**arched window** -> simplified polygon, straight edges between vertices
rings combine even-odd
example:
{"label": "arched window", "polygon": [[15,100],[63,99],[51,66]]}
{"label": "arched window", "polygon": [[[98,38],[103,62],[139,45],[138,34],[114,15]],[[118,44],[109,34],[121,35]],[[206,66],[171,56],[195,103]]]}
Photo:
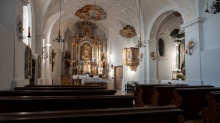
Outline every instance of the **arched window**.
{"label": "arched window", "polygon": [[159,55],[161,56],[165,56],[165,43],[163,39],[159,39],[158,43],[159,51]]}
{"label": "arched window", "polygon": [[27,35],[28,33],[28,13],[27,6],[23,6],[23,30],[24,28],[23,33],[23,37],[25,37],[23,40],[23,41],[27,46],[29,42],[28,41]]}
{"label": "arched window", "polygon": [[23,41],[25,44],[30,46],[31,48],[31,42],[32,44],[31,40],[31,37],[27,37],[29,36],[31,35],[31,30],[30,30],[32,26],[32,22],[31,18],[32,20],[31,15],[32,15],[31,12],[31,7],[29,3],[27,6],[23,6],[23,30],[24,28],[23,33],[23,37],[26,37],[26,38],[23,39]]}

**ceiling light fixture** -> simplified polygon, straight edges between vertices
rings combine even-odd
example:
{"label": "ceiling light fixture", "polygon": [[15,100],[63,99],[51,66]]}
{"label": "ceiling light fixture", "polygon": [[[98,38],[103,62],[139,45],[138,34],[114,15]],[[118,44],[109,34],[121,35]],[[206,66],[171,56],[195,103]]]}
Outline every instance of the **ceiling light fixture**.
{"label": "ceiling light fixture", "polygon": [[220,0],[216,0],[215,2],[214,0],[212,6],[210,6],[211,10],[210,12],[208,8],[208,3],[206,3],[207,7],[205,12],[210,13],[214,12],[213,13],[213,14],[220,13]]}
{"label": "ceiling light fixture", "polygon": [[60,1],[60,12],[59,25],[59,32],[57,36],[53,41],[61,42],[65,42],[64,41],[61,36],[60,33],[60,28],[61,14],[61,0]]}
{"label": "ceiling light fixture", "polygon": [[144,45],[146,44],[142,43],[141,38],[141,23],[140,19],[141,21],[140,12],[141,11],[140,4],[140,0],[139,1],[139,27],[140,31],[139,29],[140,36],[140,40],[139,38],[138,43],[136,46],[137,48],[141,48],[146,46]]}

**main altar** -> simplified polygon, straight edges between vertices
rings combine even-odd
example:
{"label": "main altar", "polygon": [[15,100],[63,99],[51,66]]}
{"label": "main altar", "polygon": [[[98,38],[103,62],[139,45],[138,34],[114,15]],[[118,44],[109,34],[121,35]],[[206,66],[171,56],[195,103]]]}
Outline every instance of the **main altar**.
{"label": "main altar", "polygon": [[[63,64],[63,68],[61,78],[61,84],[69,85],[86,84],[88,83],[86,79],[89,79],[85,77],[92,76],[97,76],[98,78],[91,79],[89,80],[97,83],[108,83],[105,79],[108,78],[107,73],[106,75],[107,71],[108,70],[106,66],[108,65],[107,58],[107,54],[105,53],[107,48],[106,37],[102,31],[100,30],[96,30],[97,26],[93,24],[89,21],[78,22],[71,30],[68,30],[72,33],[69,37],[65,52],[63,54],[63,58],[62,60]],[[68,82],[62,82],[68,80],[63,78],[65,77],[69,78]],[[78,26],[78,29],[74,28]],[[100,81],[103,79],[103,81],[101,82]]]}

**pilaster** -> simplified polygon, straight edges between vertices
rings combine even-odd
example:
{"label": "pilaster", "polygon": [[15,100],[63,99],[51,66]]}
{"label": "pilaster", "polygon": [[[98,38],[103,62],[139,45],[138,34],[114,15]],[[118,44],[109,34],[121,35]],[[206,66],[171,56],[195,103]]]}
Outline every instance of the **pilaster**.
{"label": "pilaster", "polygon": [[196,44],[198,46],[195,46],[194,53],[191,55],[185,55],[185,64],[186,80],[197,81],[198,81],[201,83],[202,83],[201,70],[201,50],[202,50],[204,45],[203,28],[203,23],[205,20],[205,18],[199,17],[198,18],[194,18],[194,19],[185,23],[181,25],[181,29],[184,29],[185,31],[185,45],[187,48],[188,42],[193,40]]}
{"label": "pilaster", "polygon": [[158,83],[158,71],[157,62],[157,58],[156,60],[152,60],[149,55],[151,51],[152,51],[156,52],[157,50],[157,41],[155,40],[149,40],[147,43],[148,55],[147,53],[148,59],[147,58],[148,62],[147,67],[148,68],[147,70],[149,81],[148,83]]}

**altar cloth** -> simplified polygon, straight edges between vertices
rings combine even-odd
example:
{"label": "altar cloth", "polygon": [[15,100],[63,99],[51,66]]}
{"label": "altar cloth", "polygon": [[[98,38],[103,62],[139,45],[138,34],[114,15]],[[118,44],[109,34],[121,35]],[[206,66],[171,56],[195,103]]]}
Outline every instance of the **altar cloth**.
{"label": "altar cloth", "polygon": [[106,79],[82,79],[82,83],[96,83],[94,82],[99,83],[107,83],[109,81]]}

